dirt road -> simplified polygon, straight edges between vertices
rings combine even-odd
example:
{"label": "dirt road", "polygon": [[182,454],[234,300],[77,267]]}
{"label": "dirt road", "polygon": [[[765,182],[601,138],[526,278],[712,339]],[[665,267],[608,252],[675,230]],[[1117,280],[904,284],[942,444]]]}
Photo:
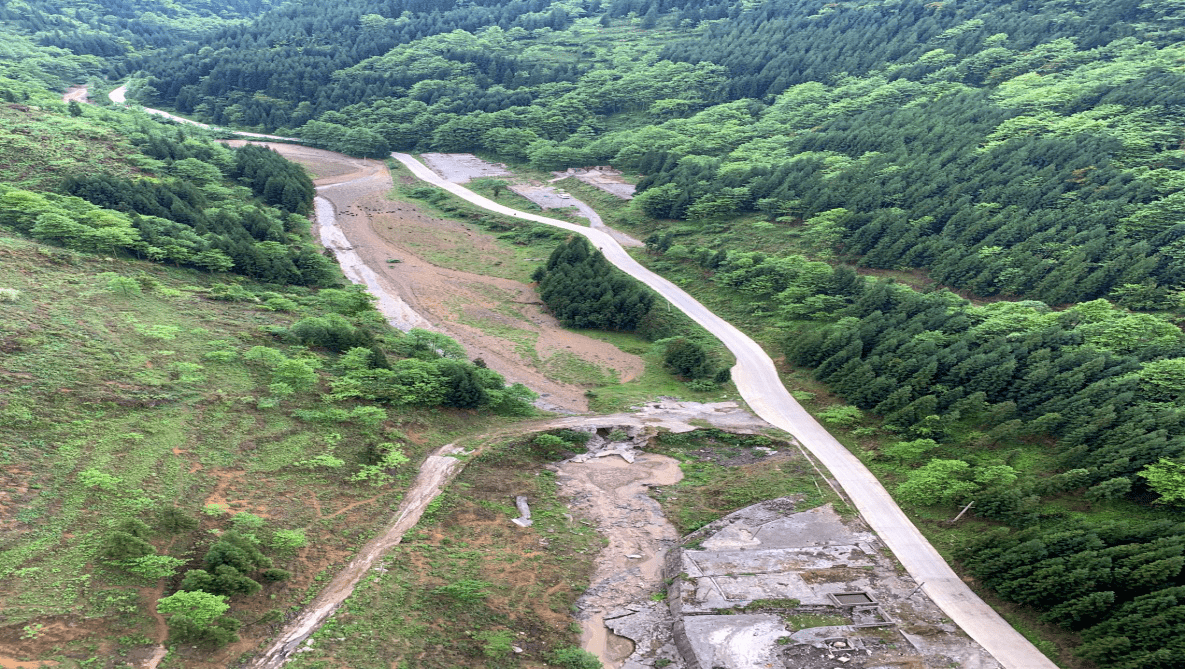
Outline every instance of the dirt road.
{"label": "dirt road", "polygon": [[63,95],[62,101],[66,103],[72,102],[87,103],[88,89],[86,86],[70,86]]}
{"label": "dirt road", "polygon": [[[160,116],[181,123],[205,129],[222,130],[228,132],[233,132],[234,135],[268,140],[288,141],[299,142],[299,138],[292,138],[273,135],[240,131],[230,131],[223,128],[202,123],[172,114],[161,110],[144,107],[145,112],[153,115]],[[127,104],[126,95],[127,85],[111,90],[108,96],[113,103],[123,105]]]}
{"label": "dirt road", "polygon": [[428,457],[422,465],[411,489],[402,501],[393,521],[377,539],[367,543],[349,564],[331,580],[295,621],[291,622],[267,650],[249,665],[257,669],[271,669],[282,666],[298,648],[349,596],[362,578],[390,548],[400,543],[404,534],[418,522],[429,502],[437,496],[461,468],[463,449],[448,444]]}
{"label": "dirt road", "polygon": [[[490,236],[476,234],[461,222],[433,217],[412,206],[386,198],[394,185],[384,163],[291,144],[260,143],[305,166],[314,174],[318,191],[317,210],[322,243],[335,251],[340,265],[351,280],[363,284],[380,299],[378,306],[392,324],[405,331],[413,327],[440,331],[460,342],[470,358],[479,358],[509,381],[522,383],[540,394],[540,408],[568,412],[587,411],[586,387],[554,374],[566,364],[583,365],[605,370],[624,382],[634,379],[645,369],[642,360],[607,343],[565,329],[543,309],[532,287],[522,282],[439,266],[421,257],[444,245],[464,245],[475,253],[493,257],[502,252]],[[245,139],[228,142],[231,146],[243,145]]]}
{"label": "dirt road", "polygon": [[556,219],[514,210],[445,180],[407,154],[396,153],[391,155],[407,166],[419,178],[479,206],[498,213],[563,228],[586,236],[620,269],[642,281],[720,339],[738,359],[731,373],[740,393],[757,415],[794,436],[832,472],[867,522],[873,528],[914,579],[925,584],[923,590],[955,623],[1009,669],[1056,669],[1055,665],[968,588],[904,514],[873,474],[794,400],[782,383],[771,359],[756,343],[733,326],[712,313],[683,290],[640,265],[608,234]]}

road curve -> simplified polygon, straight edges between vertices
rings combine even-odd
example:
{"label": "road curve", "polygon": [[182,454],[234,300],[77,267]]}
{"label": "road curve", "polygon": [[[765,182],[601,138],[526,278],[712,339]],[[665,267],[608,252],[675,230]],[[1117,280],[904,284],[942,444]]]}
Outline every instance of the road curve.
{"label": "road curve", "polygon": [[1054,669],[1058,667],[969,589],[911,522],[872,473],[792,398],[782,383],[771,359],[755,342],[726,321],[712,313],[683,290],[635,261],[611,236],[601,231],[506,207],[436,175],[422,163],[407,154],[393,153],[415,176],[483,208],[512,217],[550,225],[584,235],[601,250],[609,261],[651,288],[721,340],[738,359],[731,376],[742,396],[756,414],[771,424],[791,434],[829,469],[867,522],[915,580],[923,584],[923,591],[963,630],[1008,669]]}
{"label": "road curve", "polygon": [[[211,130],[229,132],[234,135],[238,136],[277,141],[301,142],[301,139],[241,131],[231,131],[227,129],[195,121],[157,109],[142,107],[143,111],[149,114],[166,118],[176,122],[201,128]],[[113,104],[127,105],[126,94],[128,86],[122,85],[110,91],[107,96]]]}

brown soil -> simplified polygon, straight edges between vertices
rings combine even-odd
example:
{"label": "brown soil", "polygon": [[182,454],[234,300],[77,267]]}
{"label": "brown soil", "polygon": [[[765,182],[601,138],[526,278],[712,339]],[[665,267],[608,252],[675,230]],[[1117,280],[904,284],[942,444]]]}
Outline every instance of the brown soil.
{"label": "brown soil", "polygon": [[[452,337],[464,346],[470,358],[481,358],[510,382],[519,382],[540,393],[543,406],[568,411],[587,411],[586,387],[551,379],[540,367],[557,353],[569,353],[586,362],[614,372],[620,381],[629,381],[639,376],[645,366],[639,357],[624,353],[611,344],[570,332],[544,311],[531,284],[435,266],[418,255],[462,247],[485,263],[512,257],[494,238],[458,221],[437,218],[408,203],[393,202],[385,196],[394,187],[389,173],[380,161],[358,159],[296,145],[269,144],[284,156],[301,164],[318,176],[319,195],[332,203],[340,226],[367,266],[377,274],[390,293],[398,296],[440,331]],[[517,342],[494,333],[512,331]],[[389,258],[399,258],[400,264],[387,264]]]}

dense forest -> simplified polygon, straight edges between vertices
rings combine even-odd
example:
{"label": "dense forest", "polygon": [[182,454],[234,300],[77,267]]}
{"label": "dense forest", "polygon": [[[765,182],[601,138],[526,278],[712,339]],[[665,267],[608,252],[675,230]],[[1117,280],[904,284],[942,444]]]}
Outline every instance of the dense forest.
{"label": "dense forest", "polygon": [[[273,12],[251,27],[227,29],[199,54],[195,45],[148,63],[141,98],[218,122],[298,133],[314,145],[376,156],[397,150],[486,151],[548,169],[606,162],[644,174],[639,205],[650,216],[701,222],[755,211],[788,226],[829,212],[827,233],[841,258],[872,268],[921,267],[945,284],[987,295],[1025,296],[1058,305],[1108,296],[1133,309],[1165,309],[1176,303],[1182,258],[1180,116],[1185,80],[1177,70],[1183,28],[1177,3],[1099,2],[1030,4],[973,2],[950,7],[917,1],[882,6],[783,0],[756,7],[630,3],[520,7],[519,3],[468,9],[350,4],[327,16],[312,2]],[[613,25],[619,16],[642,16],[639,24],[667,37],[660,48]],[[550,25],[529,25],[533,16],[556,16]],[[314,48],[332,34],[337,49]]]}

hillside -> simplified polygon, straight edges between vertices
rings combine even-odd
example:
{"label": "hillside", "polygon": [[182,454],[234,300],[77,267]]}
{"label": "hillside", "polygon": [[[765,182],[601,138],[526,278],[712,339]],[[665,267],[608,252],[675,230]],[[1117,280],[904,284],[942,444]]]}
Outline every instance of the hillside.
{"label": "hillside", "polygon": [[[2,157],[7,183],[0,185],[0,455],[4,481],[0,497],[0,654],[5,662],[52,657],[82,666],[148,658],[165,639],[201,648],[180,658],[189,666],[223,666],[265,639],[388,520],[427,451],[532,412],[530,391],[468,361],[460,347],[444,336],[418,330],[405,335],[386,324],[363,291],[347,287],[336,266],[312,248],[306,222],[312,183],[300,168],[257,146],[233,149],[128,112],[86,106],[77,114],[45,91],[30,90],[29,100],[0,110],[20,123],[8,126]],[[264,251],[271,262],[245,266],[216,248],[221,236],[244,243],[245,258]],[[173,596],[178,588],[221,603],[211,608]]]}

